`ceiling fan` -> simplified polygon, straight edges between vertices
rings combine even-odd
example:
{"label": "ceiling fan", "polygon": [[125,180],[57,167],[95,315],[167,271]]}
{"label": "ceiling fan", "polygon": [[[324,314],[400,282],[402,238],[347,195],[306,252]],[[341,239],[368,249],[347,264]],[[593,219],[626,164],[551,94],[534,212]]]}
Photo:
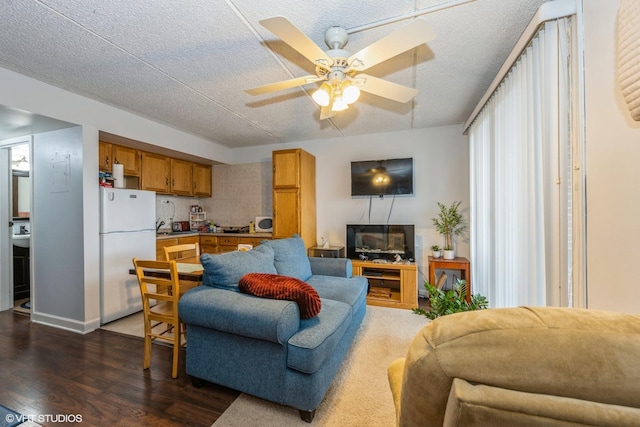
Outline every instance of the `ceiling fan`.
{"label": "ceiling fan", "polygon": [[348,40],[347,30],[337,26],[329,28],[325,35],[325,41],[330,50],[324,51],[284,17],[272,17],[258,22],[317,66],[315,75],[309,75],[245,90],[249,95],[258,95],[319,82],[323,82],[318,90],[313,93],[312,97],[321,107],[320,120],[332,117],[339,111],[345,110],[349,105],[357,100],[362,91],[403,103],[410,101],[417,93],[416,89],[401,85],[366,74],[361,72],[432,39],[436,36],[426,22],[419,18],[354,54],[343,49]]}

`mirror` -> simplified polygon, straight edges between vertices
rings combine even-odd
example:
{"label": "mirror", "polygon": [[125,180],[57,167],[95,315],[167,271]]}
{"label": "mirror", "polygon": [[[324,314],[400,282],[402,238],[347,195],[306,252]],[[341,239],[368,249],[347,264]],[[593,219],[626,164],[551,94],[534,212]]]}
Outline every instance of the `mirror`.
{"label": "mirror", "polygon": [[17,171],[13,170],[12,173],[13,213],[13,218],[29,218],[30,214],[30,189],[31,185],[30,181],[29,172]]}
{"label": "mirror", "polygon": [[12,199],[13,210],[12,214],[14,218],[29,218],[30,214],[30,191],[31,187],[29,171],[30,167],[29,162],[29,144],[22,144],[11,147],[12,169],[12,185],[13,201]]}

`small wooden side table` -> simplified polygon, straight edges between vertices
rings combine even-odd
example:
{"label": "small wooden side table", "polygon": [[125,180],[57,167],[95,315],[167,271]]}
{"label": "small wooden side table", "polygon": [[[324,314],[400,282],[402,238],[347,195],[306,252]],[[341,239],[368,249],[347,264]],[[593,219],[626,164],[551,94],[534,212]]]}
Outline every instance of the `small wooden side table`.
{"label": "small wooden side table", "polygon": [[343,246],[331,246],[327,248],[318,246],[308,248],[308,256],[311,257],[339,258],[345,258],[345,251]]}
{"label": "small wooden side table", "polygon": [[431,256],[428,257],[429,265],[429,284],[435,285],[435,269],[459,270],[461,273],[461,279],[466,280],[466,298],[467,302],[471,302],[471,285],[470,262],[467,258],[461,257],[456,257],[452,260],[449,260],[441,258],[434,258]]}

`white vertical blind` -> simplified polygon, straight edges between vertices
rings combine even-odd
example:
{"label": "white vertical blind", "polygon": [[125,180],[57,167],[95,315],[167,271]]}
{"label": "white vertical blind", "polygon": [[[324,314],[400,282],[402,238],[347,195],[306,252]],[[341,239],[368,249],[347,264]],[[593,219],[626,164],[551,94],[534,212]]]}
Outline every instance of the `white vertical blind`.
{"label": "white vertical blind", "polygon": [[506,307],[522,305],[557,305],[570,283],[567,262],[570,252],[569,216],[571,199],[571,134],[570,48],[574,31],[570,18],[561,18],[544,24],[470,126],[471,214],[471,236],[472,280],[474,291],[486,295],[492,307]]}

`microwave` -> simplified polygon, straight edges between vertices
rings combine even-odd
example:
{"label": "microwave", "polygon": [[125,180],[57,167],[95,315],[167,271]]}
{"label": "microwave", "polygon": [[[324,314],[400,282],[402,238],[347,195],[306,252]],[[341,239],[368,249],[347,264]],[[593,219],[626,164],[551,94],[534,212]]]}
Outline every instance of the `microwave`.
{"label": "microwave", "polygon": [[256,216],[255,219],[254,228],[255,226],[255,232],[272,232],[273,230],[273,222],[272,217],[260,216]]}

